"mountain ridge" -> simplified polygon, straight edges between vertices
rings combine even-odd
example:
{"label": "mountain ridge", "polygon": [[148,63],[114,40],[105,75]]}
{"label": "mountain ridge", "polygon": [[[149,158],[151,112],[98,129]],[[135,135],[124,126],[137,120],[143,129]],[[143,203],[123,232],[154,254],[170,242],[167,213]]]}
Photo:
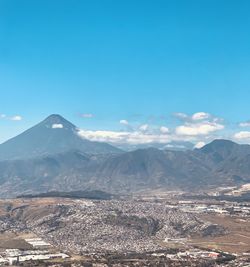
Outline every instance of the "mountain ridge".
{"label": "mountain ridge", "polygon": [[111,193],[129,193],[138,191],[151,189],[178,190],[202,190],[219,186],[227,186],[238,185],[250,182],[250,149],[247,157],[244,156],[245,152],[232,163],[230,157],[221,162],[215,162],[213,156],[205,154],[201,149],[192,151],[165,151],[154,148],[147,148],[134,151],[117,154],[102,154],[96,155],[84,153],[78,150],[73,150],[57,154],[44,156],[32,159],[3,161],[0,161],[0,196],[14,196],[22,194],[30,194],[45,193],[51,191],[99,190]]}
{"label": "mountain ridge", "polygon": [[[0,197],[11,197],[23,194],[32,194],[45,193],[49,191],[58,191],[99,190],[111,193],[128,193],[151,189],[178,190],[202,190],[219,186],[234,186],[250,182],[250,146],[237,144],[229,140],[217,139],[199,149],[183,151],[165,150],[154,148],[143,148],[127,152],[122,151],[104,143],[93,142],[80,138],[77,134],[77,127],[59,115],[54,114],[17,137],[6,142],[8,149],[9,143],[14,141],[10,155],[3,154],[3,145],[0,145]],[[22,150],[26,147],[27,151]]]}
{"label": "mountain ridge", "polygon": [[32,127],[15,137],[8,140],[0,145],[0,160],[8,160],[32,158],[52,154],[63,152],[73,149],[78,149],[84,152],[96,154],[97,153],[119,153],[123,151],[109,144],[100,142],[93,142],[83,138],[78,135],[78,128],[73,124],[57,114],[52,114],[44,120]]}

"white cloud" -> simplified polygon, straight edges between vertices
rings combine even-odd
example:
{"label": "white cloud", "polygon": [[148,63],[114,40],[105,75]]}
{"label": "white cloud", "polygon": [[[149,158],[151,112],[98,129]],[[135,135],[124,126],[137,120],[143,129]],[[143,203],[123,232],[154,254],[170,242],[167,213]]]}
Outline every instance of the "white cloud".
{"label": "white cloud", "polygon": [[217,118],[206,112],[197,112],[189,116],[184,113],[177,113],[178,117],[183,119],[184,120],[184,124],[176,127],[175,132],[177,135],[182,136],[191,136],[195,137],[198,136],[202,136],[206,137],[210,134],[220,130],[224,129],[224,125],[220,122],[223,121],[219,118]]}
{"label": "white cloud", "polygon": [[83,130],[83,129],[78,131],[78,135],[83,138],[93,141],[105,142],[121,144],[123,143],[136,144],[160,143],[167,143],[171,142],[171,136],[166,134],[148,134],[143,132],[137,131],[132,132],[110,131],[97,131]]}
{"label": "white cloud", "polygon": [[162,134],[166,134],[169,133],[169,128],[165,127],[166,126],[162,126],[160,127],[160,131]]}
{"label": "white cloud", "polygon": [[183,125],[177,127],[176,129],[176,133],[177,135],[188,136],[192,136],[207,135],[216,131],[224,129],[224,125],[215,122],[211,122],[205,121],[207,122],[197,123],[186,123]]}
{"label": "white cloud", "polygon": [[6,118],[6,115],[4,114],[0,114],[0,118],[3,118],[1,119]]}
{"label": "white cloud", "polygon": [[148,124],[144,124],[140,126],[139,129],[139,130],[144,132],[148,130],[149,126]]}
{"label": "white cloud", "polygon": [[186,146],[185,145],[177,144],[170,144],[172,143],[165,145],[164,148],[169,149],[167,148],[171,149],[175,148],[176,149],[186,149]]}
{"label": "white cloud", "polygon": [[206,145],[205,142],[199,141],[201,142],[196,143],[194,147],[195,148],[199,149]]}
{"label": "white cloud", "polygon": [[129,125],[129,122],[127,120],[123,119],[121,121],[120,119],[120,124],[125,125]]}
{"label": "white cloud", "polygon": [[177,112],[173,114],[175,115],[174,116],[182,120],[184,120],[188,118],[189,116],[186,114],[181,112]]}
{"label": "white cloud", "polygon": [[196,121],[208,119],[211,115],[209,113],[203,112],[196,112],[198,113],[194,113],[191,118],[192,118],[192,120]]}
{"label": "white cloud", "polygon": [[248,122],[243,122],[238,125],[241,127],[250,127],[250,121],[246,121]]}
{"label": "white cloud", "polygon": [[14,115],[16,116],[10,117],[10,120],[15,121],[21,121],[22,120],[22,116],[18,115]]}
{"label": "white cloud", "polygon": [[94,116],[94,114],[90,113],[84,113],[80,115],[82,118],[93,118]]}
{"label": "white cloud", "polygon": [[52,127],[52,129],[60,129],[64,128],[63,124],[53,124]]}
{"label": "white cloud", "polygon": [[187,115],[187,114],[180,112],[176,112],[178,113],[174,113],[174,116],[183,121],[188,122],[194,122],[200,123],[198,122],[206,120],[211,121],[216,121],[222,120],[213,116],[209,113],[205,112],[197,112],[191,115]]}
{"label": "white cloud", "polygon": [[234,134],[234,138],[239,139],[237,140],[241,140],[250,139],[250,131],[241,131],[239,132]]}
{"label": "white cloud", "polygon": [[196,143],[196,147],[200,147],[214,138],[217,131],[225,129],[221,119],[217,118],[206,112],[198,112],[191,115],[190,116],[184,113],[175,113],[174,115],[183,121],[180,125],[178,125],[171,129],[165,126],[161,126],[145,124],[138,125],[136,121],[135,126],[125,119],[120,119],[119,124],[126,126],[124,130],[117,131],[107,130],[79,130],[78,135],[89,140],[94,141],[106,142],[116,144],[142,144],[157,143],[168,144],[177,141],[187,141]]}

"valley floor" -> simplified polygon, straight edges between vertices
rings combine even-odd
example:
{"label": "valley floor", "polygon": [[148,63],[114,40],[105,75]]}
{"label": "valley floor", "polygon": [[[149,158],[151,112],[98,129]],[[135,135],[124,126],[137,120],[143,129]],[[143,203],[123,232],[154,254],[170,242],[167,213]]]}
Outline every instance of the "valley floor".
{"label": "valley floor", "polygon": [[0,265],[25,266],[141,266],[250,266],[250,203],[241,203],[212,200],[184,199],[175,193],[163,194],[153,194],[137,195],[129,199],[119,200],[95,200],[56,198],[26,198],[0,200]]}

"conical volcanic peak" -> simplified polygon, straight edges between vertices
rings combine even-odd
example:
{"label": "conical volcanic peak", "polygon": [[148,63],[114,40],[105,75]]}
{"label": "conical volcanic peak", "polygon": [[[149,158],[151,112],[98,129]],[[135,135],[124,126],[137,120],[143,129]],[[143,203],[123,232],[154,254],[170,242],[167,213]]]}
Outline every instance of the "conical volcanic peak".
{"label": "conical volcanic peak", "polygon": [[57,129],[68,129],[75,130],[78,128],[75,125],[70,122],[60,115],[58,114],[53,114],[49,116],[46,119],[40,123],[48,128]]}
{"label": "conical volcanic peak", "polygon": [[73,124],[61,116],[54,113],[38,124],[19,135],[11,139],[0,145],[0,161],[3,160],[24,159],[38,157],[75,150],[78,150],[84,153],[98,154],[107,153],[118,153],[122,151],[106,143],[96,142],[92,142],[86,139],[81,138],[77,133],[77,127]]}

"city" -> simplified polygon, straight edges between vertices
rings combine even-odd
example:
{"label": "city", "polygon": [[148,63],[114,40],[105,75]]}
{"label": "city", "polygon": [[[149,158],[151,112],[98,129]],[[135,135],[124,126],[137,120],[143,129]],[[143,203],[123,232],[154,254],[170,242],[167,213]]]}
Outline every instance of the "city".
{"label": "city", "polygon": [[155,192],[150,196],[148,192],[142,194],[135,194],[123,199],[101,200],[54,198],[24,198],[1,200],[1,233],[0,237],[1,259],[2,264],[19,263],[27,264],[31,262],[42,261],[53,266],[53,262],[60,265],[62,260],[71,264],[81,264],[86,267],[91,261],[92,266],[124,266],[125,261],[130,266],[150,266],[154,264],[172,264],[172,266],[218,266],[236,266],[234,264],[241,266],[248,266],[250,238],[250,205],[247,201],[243,203],[214,200],[187,199],[187,193],[181,192]]}

